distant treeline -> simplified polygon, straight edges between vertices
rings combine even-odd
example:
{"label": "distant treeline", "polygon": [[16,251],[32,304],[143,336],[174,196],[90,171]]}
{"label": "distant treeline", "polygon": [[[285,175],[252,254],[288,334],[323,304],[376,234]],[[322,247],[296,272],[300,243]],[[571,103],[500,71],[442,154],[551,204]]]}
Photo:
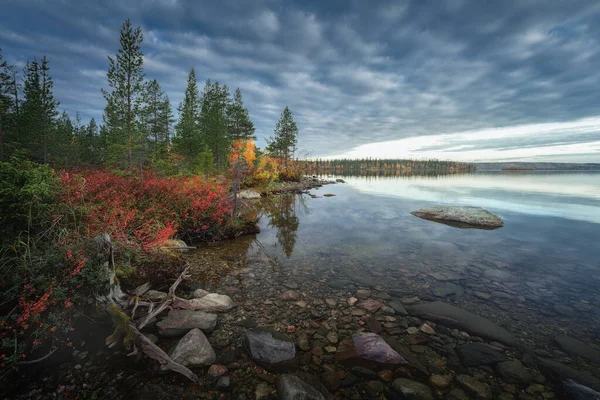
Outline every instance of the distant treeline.
{"label": "distant treeline", "polygon": [[472,164],[449,161],[431,160],[390,159],[378,159],[367,158],[363,159],[342,159],[324,160],[320,159],[314,160],[300,160],[297,162],[302,165],[303,169],[309,173],[325,172],[346,173],[355,173],[367,171],[425,171],[448,172],[471,172],[476,170],[476,167]]}

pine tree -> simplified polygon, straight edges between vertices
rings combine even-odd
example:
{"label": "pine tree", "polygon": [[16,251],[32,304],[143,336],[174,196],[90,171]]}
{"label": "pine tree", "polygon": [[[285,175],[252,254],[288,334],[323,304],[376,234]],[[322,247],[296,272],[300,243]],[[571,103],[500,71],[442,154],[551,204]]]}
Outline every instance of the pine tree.
{"label": "pine tree", "polygon": [[141,27],[133,28],[129,19],[123,23],[120,33],[120,42],[121,46],[115,58],[109,57],[108,82],[111,92],[103,90],[103,94],[107,102],[104,113],[104,120],[108,135],[109,156],[112,162],[118,163],[124,159],[128,168],[137,163],[141,173],[146,150],[146,138],[140,123],[141,105],[144,87],[143,56],[141,45],[143,38]]}
{"label": "pine tree", "polygon": [[207,81],[203,91],[202,104],[199,121],[204,141],[212,153],[214,158],[214,164],[217,169],[223,168],[226,163],[231,144],[231,138],[229,134],[229,122],[227,117],[227,111],[231,102],[228,87],[217,82],[213,83]]}
{"label": "pine tree", "polygon": [[248,111],[244,106],[240,89],[237,88],[232,102],[229,106],[227,111],[229,123],[229,133],[232,140],[241,140],[256,139],[254,136],[255,129],[253,124],[249,117]]}
{"label": "pine tree", "polygon": [[179,106],[179,119],[175,127],[176,135],[174,143],[177,153],[182,155],[189,165],[193,164],[195,158],[202,150],[203,146],[203,142],[198,122],[200,111],[200,98],[198,90],[195,72],[193,67],[188,76],[187,84],[184,99]]}
{"label": "pine tree", "polygon": [[169,97],[165,95],[159,105],[158,116],[160,123],[161,127],[161,131],[163,135],[162,140],[162,145],[163,149],[167,154],[171,149],[171,142],[172,128],[175,121]]}
{"label": "pine tree", "polygon": [[28,61],[24,68],[23,99],[18,122],[19,135],[15,138],[19,145],[36,161],[43,161],[43,153],[40,157],[39,150],[43,145],[39,140],[41,136],[42,128],[42,100],[40,78],[39,65],[36,59],[32,61]]}
{"label": "pine tree", "polygon": [[52,91],[53,85],[53,81],[49,73],[50,67],[46,56],[43,56],[40,68],[41,91],[42,119],[42,129],[43,157],[44,163],[49,163],[49,149],[51,138],[51,133],[54,126],[55,120],[58,115],[58,108],[59,102],[55,100]]}
{"label": "pine tree", "polygon": [[285,168],[287,169],[290,158],[293,158],[296,148],[298,132],[297,126],[293,119],[291,112],[287,106],[286,106],[277,124],[274,132],[274,136],[268,139],[267,151],[273,155],[284,159]]}

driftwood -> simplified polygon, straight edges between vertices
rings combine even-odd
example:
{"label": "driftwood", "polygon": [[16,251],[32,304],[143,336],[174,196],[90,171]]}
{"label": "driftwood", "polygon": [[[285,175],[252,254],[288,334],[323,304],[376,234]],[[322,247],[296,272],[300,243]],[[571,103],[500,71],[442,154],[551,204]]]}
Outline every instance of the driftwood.
{"label": "driftwood", "polygon": [[[174,308],[195,309],[189,301],[176,296],[175,292],[179,284],[185,279],[189,278],[188,267],[185,268],[170,288],[167,298],[156,304],[151,301],[141,301],[140,297],[150,289],[150,283],[142,285],[134,290],[131,295],[124,293],[121,288],[115,273],[114,256],[114,248],[108,235],[95,239],[108,260],[105,265],[109,271],[110,289],[108,294],[97,299],[109,312],[115,324],[115,332],[106,340],[109,348],[121,343],[134,349],[129,355],[135,355],[139,350],[150,358],[155,360],[171,370],[181,374],[196,383],[200,382],[199,377],[186,367],[173,361],[164,351],[139,331],[151,320],[165,310]],[[147,307],[147,315],[142,318],[140,323],[136,324],[134,320],[139,308]]]}

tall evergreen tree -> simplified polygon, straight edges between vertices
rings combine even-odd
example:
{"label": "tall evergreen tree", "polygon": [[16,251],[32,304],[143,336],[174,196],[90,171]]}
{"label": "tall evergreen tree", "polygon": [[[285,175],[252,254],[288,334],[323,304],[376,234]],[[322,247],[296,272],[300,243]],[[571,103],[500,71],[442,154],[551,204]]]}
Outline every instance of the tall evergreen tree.
{"label": "tall evergreen tree", "polygon": [[40,67],[41,92],[42,118],[42,129],[43,159],[44,163],[49,163],[49,149],[51,138],[51,133],[54,127],[55,120],[58,115],[58,108],[59,102],[55,100],[52,91],[53,85],[53,81],[49,73],[50,67],[46,56],[43,56]]}
{"label": "tall evergreen tree", "polygon": [[189,165],[193,164],[196,156],[202,151],[203,146],[203,142],[198,120],[200,113],[200,106],[201,106],[196,77],[193,67],[188,76],[184,99],[179,106],[179,118],[175,127],[176,135],[174,140],[174,144],[177,152],[183,156]]}
{"label": "tall evergreen tree", "polygon": [[160,145],[164,137],[163,126],[160,117],[160,108],[164,94],[157,80],[151,80],[146,86],[144,95],[143,124],[149,139],[151,140],[153,153],[157,153]]}
{"label": "tall evergreen tree", "polygon": [[228,87],[217,82],[213,83],[207,81],[203,91],[201,112],[199,122],[205,144],[212,153],[214,158],[214,164],[217,169],[223,168],[226,164],[228,154],[230,150],[231,142],[231,138],[229,132],[229,124],[227,112],[231,102]]}
{"label": "tall evergreen tree", "polygon": [[284,159],[285,166],[287,170],[289,160],[294,156],[297,142],[298,130],[296,124],[293,119],[291,112],[287,106],[286,106],[277,124],[274,132],[274,136],[268,139],[267,151],[276,156]]}
{"label": "tall evergreen tree", "polygon": [[173,124],[175,121],[169,97],[165,95],[159,105],[158,116],[160,123],[161,127],[161,131],[164,136],[162,139],[163,143],[164,150],[168,153],[171,149],[171,139]]}
{"label": "tall evergreen tree", "polygon": [[141,170],[145,155],[146,139],[144,131],[140,125],[141,104],[144,90],[143,54],[141,48],[143,37],[140,26],[134,29],[128,18],[122,25],[120,33],[120,48],[115,58],[109,57],[108,83],[112,91],[103,90],[103,94],[107,102],[104,113],[104,120],[108,135],[109,156],[114,163],[124,159],[128,168],[136,162]]}
{"label": "tall evergreen tree", "polygon": [[42,129],[42,98],[40,78],[39,64],[35,58],[33,61],[28,61],[24,67],[23,100],[18,121],[18,134],[15,138],[19,145],[35,160],[41,162],[43,161],[43,154],[39,154],[39,150],[43,145],[40,140]]}
{"label": "tall evergreen tree", "polygon": [[244,106],[240,89],[237,88],[232,102],[229,106],[227,111],[229,123],[229,133],[232,140],[245,140],[255,138],[254,136],[255,128],[249,116],[248,110]]}

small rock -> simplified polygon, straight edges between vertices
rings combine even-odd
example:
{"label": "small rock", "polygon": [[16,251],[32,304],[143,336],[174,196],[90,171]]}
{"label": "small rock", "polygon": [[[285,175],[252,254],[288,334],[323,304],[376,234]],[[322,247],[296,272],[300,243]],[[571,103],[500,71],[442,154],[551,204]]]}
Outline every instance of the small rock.
{"label": "small rock", "polygon": [[171,353],[170,356],[174,361],[185,366],[203,366],[213,364],[216,360],[216,355],[206,337],[200,329],[192,329],[183,337],[179,341]]}
{"label": "small rock", "polygon": [[505,382],[518,384],[525,385],[529,384],[533,379],[532,375],[524,368],[520,361],[516,360],[511,360],[498,363],[495,367],[496,370],[500,376]]}
{"label": "small rock", "polygon": [[420,298],[415,296],[416,297],[405,298],[401,298],[401,300],[400,300],[402,304],[410,305],[413,304],[420,302]]}
{"label": "small rock", "polygon": [[332,332],[327,333],[326,338],[330,343],[334,344],[338,343],[338,337],[336,333],[332,331]]}
{"label": "small rock", "polygon": [[229,392],[232,390],[231,379],[229,376],[221,376],[218,380],[216,385],[216,389],[219,391],[224,392]]}
{"label": "small rock", "polygon": [[411,380],[403,378],[398,378],[393,381],[392,386],[395,391],[403,396],[407,399],[416,400],[434,400],[435,398],[430,388],[424,384]]}
{"label": "small rock", "polygon": [[302,300],[295,302],[295,305],[301,308],[305,308],[307,305],[306,301]]}
{"label": "small rock", "polygon": [[256,400],[260,400],[264,398],[270,397],[274,389],[273,387],[265,383],[260,383],[256,386],[255,393],[255,398]]}
{"label": "small rock", "polygon": [[411,335],[414,335],[418,333],[419,331],[419,329],[415,327],[410,327],[406,329],[407,333]]}
{"label": "small rock", "polygon": [[214,365],[211,365],[208,371],[208,375],[214,378],[219,377],[224,375],[228,372],[228,368],[226,366],[217,364],[212,364]]}
{"label": "small rock", "polygon": [[388,303],[390,307],[394,309],[397,314],[403,316],[407,316],[409,315],[407,311],[401,302],[395,301],[393,301]]}
{"label": "small rock", "polygon": [[372,292],[371,290],[361,289],[356,292],[356,297],[358,297],[360,299],[365,299],[369,298],[372,294]]}
{"label": "small rock", "polygon": [[168,316],[157,323],[158,333],[163,336],[177,336],[182,335],[188,332],[192,329],[200,329],[206,332],[210,332],[215,328],[217,321],[217,315],[208,313],[203,311],[185,310],[174,309],[169,312]]}
{"label": "small rock", "polygon": [[358,299],[355,297],[351,297],[347,299],[347,301],[348,305],[353,306],[358,302]]}
{"label": "small rock", "polygon": [[334,308],[336,307],[337,303],[338,302],[334,299],[328,298],[324,300],[326,301],[325,302],[329,307]]}
{"label": "small rock", "polygon": [[296,376],[287,374],[283,374],[277,377],[276,385],[280,400],[325,400],[325,397],[315,388]]}
{"label": "small rock", "polygon": [[358,307],[363,309],[367,311],[367,312],[374,313],[383,305],[380,301],[372,299],[362,300],[358,305]]}
{"label": "small rock", "polygon": [[425,323],[423,323],[420,327],[419,329],[420,331],[430,335],[435,335],[436,333],[434,329],[429,325]]}
{"label": "small rock", "polygon": [[281,300],[288,301],[295,301],[299,300],[300,296],[297,291],[292,290],[288,290],[282,293],[277,297]]}
{"label": "small rock", "polygon": [[457,375],[456,379],[460,386],[468,393],[476,398],[480,400],[484,400],[491,399],[491,395],[492,396],[490,387],[486,384],[477,380],[473,377],[468,375]]}
{"label": "small rock", "polygon": [[189,301],[196,310],[200,310],[208,312],[224,312],[228,311],[234,307],[234,303],[230,297],[226,295],[222,295],[214,293],[211,293],[198,299],[193,299]]}
{"label": "small rock", "polygon": [[447,375],[432,374],[429,379],[431,383],[432,384],[437,387],[441,389],[445,389],[445,388],[449,387],[452,381],[452,377]]}

